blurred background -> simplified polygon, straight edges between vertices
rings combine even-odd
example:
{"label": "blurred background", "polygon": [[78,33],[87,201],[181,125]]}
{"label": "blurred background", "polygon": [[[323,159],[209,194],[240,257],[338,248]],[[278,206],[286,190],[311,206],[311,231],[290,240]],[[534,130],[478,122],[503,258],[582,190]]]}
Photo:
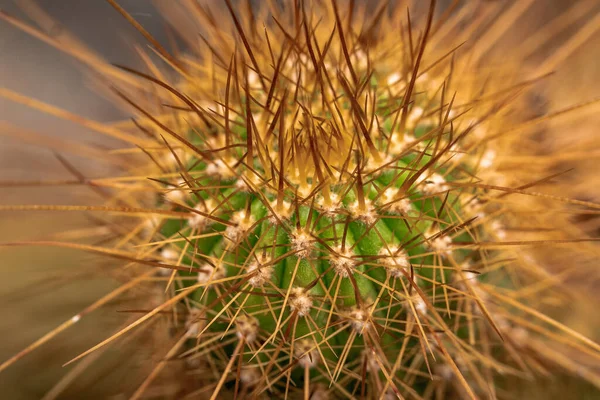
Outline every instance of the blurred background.
{"label": "blurred background", "polygon": [[[67,250],[40,248],[0,248],[0,362],[5,360],[115,287],[115,281],[102,278],[89,255]],[[28,95],[91,119],[106,122],[129,117],[94,90],[83,68],[68,56],[37,40],[4,21],[0,21],[0,86]],[[101,147],[111,144],[106,139],[81,127],[0,98],[0,181],[73,178],[55,155],[33,132],[52,138],[72,139],[74,143],[85,143]],[[0,397],[6,399],[40,399],[73,367],[60,368],[61,365],[100,340],[123,320],[122,316],[107,312],[97,312],[93,318],[83,320],[80,328],[67,331],[0,374]],[[136,67],[142,64],[133,51],[133,43],[143,43],[139,34],[104,0],[36,0],[37,4],[67,29],[110,62]],[[554,109],[600,95],[600,35],[595,34],[563,65],[545,89],[550,108]],[[0,242],[42,237],[47,234],[86,225],[86,217],[75,213],[36,213],[0,213]],[[0,187],[0,204],[88,204],[101,201],[89,188],[37,187],[25,188]],[[528,382],[518,389],[523,398],[600,398],[600,394],[586,384],[570,378],[557,378],[535,383]],[[515,24],[514,31],[499,46],[507,52],[522,39],[523,33],[539,27],[579,0],[537,0],[527,14]],[[162,43],[167,43],[163,20],[150,0],[119,0],[122,6]],[[114,365],[107,362],[105,374],[99,381],[82,381],[73,386],[86,388],[86,398],[116,398],[107,383],[122,384],[123,377],[111,372]],[[588,322],[595,318],[597,302],[573,307],[569,324],[591,337],[600,338]],[[54,148],[87,177],[98,177],[110,171],[102,161],[62,154],[60,148]],[[584,123],[572,128],[568,135],[592,136],[597,140],[599,117],[590,116]],[[25,21],[31,21],[20,7],[26,1],[0,0],[0,9]],[[587,167],[591,176],[597,176],[599,166],[594,162]],[[590,190],[588,200],[598,201],[599,189]],[[65,392],[60,398],[82,398]],[[61,26],[53,26],[54,34],[60,34]],[[175,0],[157,0],[165,4]]]}
{"label": "blurred background", "polygon": [[[0,337],[0,360],[4,361],[114,288],[116,283],[98,273],[91,256],[76,251],[40,248],[0,248]],[[70,57],[30,36],[4,21],[0,21],[0,86],[34,97],[90,119],[106,122],[128,118],[124,113],[95,91],[85,70]],[[107,174],[109,166],[96,159],[80,158],[59,148],[50,150],[33,135],[18,131],[19,139],[6,135],[16,127],[52,138],[72,139],[74,143],[107,146],[107,139],[75,124],[34,111],[25,106],[0,98],[0,121],[11,124],[0,129],[0,180],[73,179],[71,175],[59,161],[53,152],[60,153],[87,177],[98,177]],[[81,330],[65,332],[39,350],[29,355],[0,375],[1,399],[41,399],[70,368],[60,368],[62,364],[103,338],[123,321],[123,317],[101,311],[81,321]],[[68,30],[109,61],[138,67],[140,63],[133,53],[133,44],[142,42],[136,31],[104,0],[43,0],[35,2]],[[38,238],[51,233],[85,225],[89,221],[80,213],[3,213],[0,217],[0,241]],[[87,204],[101,201],[90,189],[73,187],[32,187],[28,188],[0,188],[0,204]],[[165,39],[164,25],[150,1],[127,0],[120,2],[159,40]],[[119,378],[110,376],[108,372],[113,365],[109,364],[100,382],[82,382],[81,387],[88,387],[86,398],[104,398],[110,396],[110,390],[103,390],[107,383],[120,384]],[[1,10],[26,21],[31,21],[19,6],[28,2],[0,0]],[[54,29],[58,35],[62,28],[57,25]]]}

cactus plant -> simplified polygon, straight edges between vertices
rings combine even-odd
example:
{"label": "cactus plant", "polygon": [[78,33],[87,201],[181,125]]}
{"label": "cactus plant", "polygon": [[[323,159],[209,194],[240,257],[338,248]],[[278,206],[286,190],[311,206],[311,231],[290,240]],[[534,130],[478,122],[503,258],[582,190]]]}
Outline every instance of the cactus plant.
{"label": "cactus plant", "polygon": [[[537,299],[521,294],[548,278],[548,273],[521,247],[542,243],[525,236],[514,217],[522,209],[539,211],[543,205],[527,185],[515,186],[520,170],[502,170],[499,158],[512,150],[516,139],[508,128],[529,119],[517,97],[531,82],[517,83],[518,70],[486,65],[480,43],[460,48],[461,34],[449,40],[461,18],[448,12],[434,19],[435,4],[416,17],[381,2],[372,12],[350,3],[311,1],[237,12],[227,0],[231,31],[219,26],[221,20],[202,7],[193,9],[211,27],[202,58],[176,59],[155,42],[156,50],[178,74],[178,83],[126,67],[107,67],[112,77],[157,95],[163,104],[159,109],[119,87],[115,93],[139,113],[131,132],[101,128],[128,143],[129,175],[103,183],[117,189],[104,207],[68,208],[125,214],[134,218],[109,220],[123,233],[107,247],[48,242],[42,244],[74,247],[124,259],[130,264],[131,279],[169,295],[163,300],[149,299],[152,311],[74,360],[78,360],[151,319],[166,318],[177,344],[162,351],[164,358],[133,395],[141,397],[169,361],[185,359],[191,369],[202,372],[199,386],[185,393],[217,398],[325,398],[443,398],[454,395],[469,398],[499,396],[493,384],[496,375],[535,375],[546,363],[574,369],[555,351],[542,348],[550,339],[598,359],[600,346],[537,312]],[[598,376],[582,365],[578,372],[597,384]],[[110,1],[124,16],[131,18],[115,1]],[[513,196],[529,197],[515,206]]]}

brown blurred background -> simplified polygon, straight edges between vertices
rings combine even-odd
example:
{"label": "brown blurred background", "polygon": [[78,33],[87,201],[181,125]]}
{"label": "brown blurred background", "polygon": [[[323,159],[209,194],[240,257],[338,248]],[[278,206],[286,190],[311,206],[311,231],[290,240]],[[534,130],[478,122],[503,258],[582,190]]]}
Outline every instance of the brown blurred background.
{"label": "brown blurred background", "polygon": [[[90,256],[78,252],[41,248],[0,248],[0,362],[5,360],[110,290],[115,284],[110,279],[89,278],[98,271],[91,269]],[[65,55],[4,22],[0,22],[0,86],[26,94],[95,120],[111,122],[128,116],[95,93],[81,67]],[[40,399],[62,375],[70,370],[58,367],[102,338],[123,320],[123,316],[99,312],[92,318],[83,320],[80,328],[69,330],[50,342],[48,346],[31,354],[0,375],[0,397],[4,399]],[[112,7],[102,0],[37,0],[38,4],[68,29],[109,61],[135,67],[141,64],[133,53],[132,43],[141,43],[140,37]],[[600,35],[594,35],[558,72],[547,89],[550,95],[551,109],[600,95]],[[52,152],[39,145],[0,134],[0,180],[63,179],[71,177]],[[52,137],[74,139],[78,142],[105,145],[105,139],[76,125],[39,113],[0,98],[0,120]],[[86,224],[85,216],[67,213],[58,215],[40,212],[23,214],[0,213],[0,242],[34,237]],[[0,204],[80,204],[100,201],[89,189],[39,188],[0,188]],[[524,385],[523,399],[536,394],[538,398],[593,398],[594,392],[576,380],[560,379],[543,382],[544,392],[538,386]],[[165,38],[163,22],[149,0],[120,0],[120,4],[164,44]],[[525,18],[517,23],[516,32],[529,30],[559,13],[576,0],[538,0]],[[81,387],[91,387],[84,398],[115,398],[105,382],[120,382],[120,377],[111,376],[108,371],[101,382],[80,382]],[[64,155],[88,177],[101,176],[108,166],[69,155]],[[0,0],[0,8],[27,21],[26,16],[12,0]],[[588,120],[579,129],[582,135],[597,135],[598,118]],[[502,44],[508,49],[520,39],[518,34]],[[577,320],[572,322],[585,330],[585,322],[578,313]],[[67,392],[62,398],[82,398]],[[597,332],[582,332],[597,337]]]}
{"label": "brown blurred background", "polygon": [[[0,337],[0,361],[5,360],[112,289],[116,284],[108,279],[100,279],[89,255],[73,251],[40,248],[0,248]],[[35,39],[4,22],[0,22],[0,86],[25,94],[95,120],[112,121],[128,117],[92,89],[83,68],[66,55]],[[43,348],[27,356],[0,375],[0,399],[40,399],[70,368],[60,368],[62,364],[100,340],[123,320],[123,316],[99,312],[81,321],[81,327],[66,331]],[[132,43],[140,42],[137,32],[103,0],[38,0],[38,4],[67,29],[111,62],[138,66],[140,61],[133,56]],[[0,180],[68,179],[72,178],[50,150],[29,141],[18,140],[0,134]],[[72,139],[75,143],[106,144],[106,139],[77,125],[35,111],[0,98],[0,120],[55,138]],[[1,213],[0,218],[0,242],[28,239],[86,224],[85,217],[76,213],[40,213]],[[43,188],[0,188],[0,204],[81,204],[100,201],[89,189],[57,187]],[[149,1],[124,0],[119,2],[160,39],[165,37],[162,23]],[[64,157],[90,178],[101,176],[108,166],[63,152]],[[119,378],[106,373],[102,382],[82,382],[82,387],[89,385],[85,398],[107,398],[112,395],[106,382],[119,383]],[[27,17],[12,0],[0,0],[0,9],[27,21]],[[66,392],[61,398],[83,398]]]}

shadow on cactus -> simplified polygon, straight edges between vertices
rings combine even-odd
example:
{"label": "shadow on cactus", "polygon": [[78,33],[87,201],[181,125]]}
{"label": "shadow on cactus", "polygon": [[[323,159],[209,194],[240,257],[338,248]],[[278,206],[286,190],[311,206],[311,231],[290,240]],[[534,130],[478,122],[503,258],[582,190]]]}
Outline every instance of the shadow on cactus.
{"label": "shadow on cactus", "polygon": [[[501,157],[513,151],[522,133],[538,121],[520,97],[548,75],[549,64],[526,77],[510,65],[485,63],[498,28],[475,24],[460,28],[471,6],[436,14],[434,5],[414,15],[383,2],[368,11],[370,4],[313,1],[238,11],[226,0],[228,15],[191,5],[188,14],[205,24],[201,55],[175,58],[156,42],[152,45],[177,76],[172,85],[144,54],[149,73],[87,60],[83,49],[72,50],[80,60],[106,72],[119,83],[116,95],[139,112],[133,123],[96,129],[129,143],[112,154],[129,165],[120,177],[91,182],[113,191],[106,206],[74,207],[40,206],[36,209],[95,211],[132,217],[110,219],[108,226],[121,233],[104,247],[54,241],[32,243],[87,250],[126,260],[133,285],[145,285],[168,294],[133,323],[74,360],[82,358],[152,319],[168,319],[173,344],[158,350],[163,358],[132,396],[141,398],[168,365],[182,359],[201,378],[191,387],[182,385],[179,395],[219,398],[391,398],[502,397],[493,384],[495,375],[536,376],[557,365],[599,384],[599,376],[590,368],[571,364],[562,349],[576,350],[598,361],[600,346],[537,311],[538,298],[529,294],[548,289],[550,276],[527,250],[532,246],[571,246],[592,238],[548,238],[519,227],[521,213],[546,215],[539,197],[561,206],[596,210],[599,205],[544,196],[530,189],[553,178],[546,175],[517,185],[519,174],[530,180],[526,171],[502,169]],[[464,41],[479,32],[486,40]],[[109,1],[123,16],[131,17],[113,1]],[[82,313],[59,330],[77,323]],[[524,11],[512,9],[505,14],[509,17]]]}

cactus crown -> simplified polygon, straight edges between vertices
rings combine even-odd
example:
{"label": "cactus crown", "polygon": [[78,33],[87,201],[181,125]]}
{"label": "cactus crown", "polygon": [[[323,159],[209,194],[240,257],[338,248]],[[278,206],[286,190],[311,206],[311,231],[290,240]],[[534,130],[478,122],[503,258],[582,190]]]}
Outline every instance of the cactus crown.
{"label": "cactus crown", "polygon": [[[464,392],[473,396],[476,379],[467,384],[463,374],[478,376],[474,365],[484,358],[480,342],[482,335],[495,342],[501,335],[483,300],[486,289],[479,284],[479,275],[492,265],[494,255],[475,247],[478,241],[493,235],[483,211],[494,204],[486,190],[475,185],[479,172],[491,167],[493,158],[486,142],[473,139],[482,121],[491,117],[476,114],[494,108],[495,104],[472,111],[467,103],[460,104],[449,84],[450,58],[423,58],[432,25],[431,13],[418,43],[390,42],[389,37],[355,35],[334,1],[331,7],[296,9],[290,31],[280,24],[268,26],[264,37],[269,46],[247,45],[248,35],[241,24],[236,29],[245,47],[227,57],[217,54],[215,102],[193,102],[199,82],[194,77],[180,88],[187,110],[178,112],[188,134],[168,147],[165,169],[162,207],[188,213],[187,219],[162,220],[151,239],[171,256],[162,259],[173,267],[185,266],[189,272],[174,272],[171,277],[197,275],[197,281],[186,281],[193,336],[197,340],[186,353],[205,352],[212,338],[234,337],[225,348],[231,362],[239,358],[238,370],[261,372],[249,389],[256,395],[268,389],[288,393],[293,382],[307,393],[324,384],[332,392],[352,397],[362,391],[378,396],[421,392],[438,372],[457,376]],[[383,17],[379,12],[361,34],[373,34]],[[233,365],[228,363],[215,393],[219,392]]]}

